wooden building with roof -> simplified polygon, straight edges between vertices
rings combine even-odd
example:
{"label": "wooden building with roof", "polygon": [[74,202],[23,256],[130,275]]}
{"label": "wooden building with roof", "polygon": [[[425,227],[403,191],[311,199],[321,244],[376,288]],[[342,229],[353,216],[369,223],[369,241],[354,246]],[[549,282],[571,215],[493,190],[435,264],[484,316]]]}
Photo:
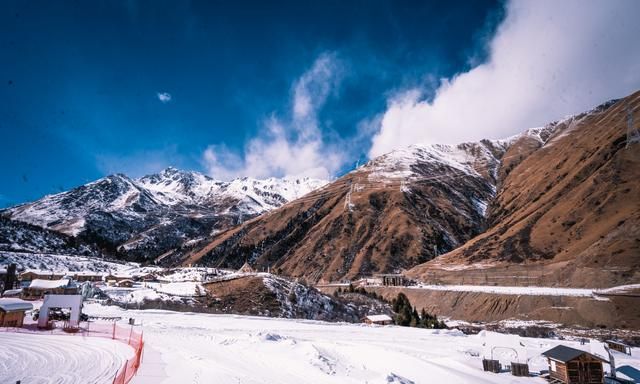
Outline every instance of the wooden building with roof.
{"label": "wooden building with roof", "polygon": [[45,294],[62,294],[69,295],[78,293],[78,286],[68,279],[50,280],[34,279],[36,280],[31,281],[30,285],[22,290],[22,298],[29,300],[33,300],[42,299]]}
{"label": "wooden building with roof", "polygon": [[16,298],[0,298],[0,327],[22,327],[25,315],[25,312],[33,309],[33,305],[23,300]]}
{"label": "wooden building with roof", "polygon": [[238,271],[238,272],[243,273],[255,273],[255,269],[254,268],[250,266],[248,262],[245,262]]}
{"label": "wooden building with roof", "polygon": [[549,383],[556,384],[562,383],[567,384],[600,384],[604,383],[604,376],[603,363],[609,363],[602,358],[582,350],[576,349],[562,345],[559,345],[541,354],[547,358],[549,365]]}
{"label": "wooden building with roof", "polygon": [[372,324],[379,325],[388,325],[393,324],[393,319],[389,316],[385,314],[378,314],[376,315],[368,315],[364,317],[363,322],[367,324],[374,325]]}

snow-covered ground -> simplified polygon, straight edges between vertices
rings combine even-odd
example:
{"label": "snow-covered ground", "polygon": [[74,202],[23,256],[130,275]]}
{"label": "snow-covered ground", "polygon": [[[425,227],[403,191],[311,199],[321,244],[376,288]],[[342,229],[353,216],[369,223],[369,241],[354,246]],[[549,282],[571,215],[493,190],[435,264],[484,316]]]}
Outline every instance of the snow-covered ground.
{"label": "snow-covered ground", "polygon": [[138,268],[140,264],[134,263],[118,263],[96,258],[78,256],[37,253],[9,252],[0,252],[0,265],[7,265],[11,263],[17,264],[19,270],[45,270],[50,272],[63,273],[79,271],[107,272],[120,273],[124,271]]}
{"label": "snow-covered ground", "polygon": [[534,286],[495,286],[473,285],[431,285],[421,284],[423,285],[412,286],[407,288],[445,291],[470,292],[478,292],[498,294],[515,295],[555,296],[567,296],[588,297],[593,296],[593,289],[573,288],[542,287]]}
{"label": "snow-covered ground", "polygon": [[23,383],[35,384],[44,383],[74,384],[81,383],[111,384],[117,371],[123,366],[125,361],[133,356],[133,349],[125,343],[105,338],[62,335],[29,334],[0,331],[0,383],[16,383],[19,379]]}
{"label": "snow-covered ground", "polygon": [[640,284],[626,285],[606,289],[576,288],[551,287],[537,286],[499,286],[477,285],[439,285],[417,284],[419,285],[406,287],[412,289],[419,289],[443,291],[470,292],[476,292],[509,295],[523,295],[546,296],[562,296],[585,297],[593,297],[600,300],[608,300],[598,295],[617,294],[625,293],[636,289],[640,289]]}
{"label": "snow-covered ground", "polygon": [[[577,342],[500,336],[487,332],[469,337],[456,330],[430,330],[392,326],[382,327],[353,324],[240,316],[185,313],[156,310],[124,310],[118,307],[89,304],[84,310],[91,315],[133,317],[144,325],[145,348],[160,356],[149,363],[153,369],[146,369],[143,358],[141,374],[133,380],[133,384],[160,383],[426,383],[440,382],[463,383],[545,383],[542,379],[513,377],[508,373],[496,374],[482,372],[481,358],[490,352],[492,346],[516,348],[518,357],[508,348],[494,348],[493,355],[506,364],[512,361],[528,362],[533,373],[546,368],[546,360],[540,353],[560,343],[602,354],[601,344],[594,341],[583,346]],[[640,367],[640,358],[616,354],[618,367]],[[640,351],[634,348],[633,353],[636,357]]]}

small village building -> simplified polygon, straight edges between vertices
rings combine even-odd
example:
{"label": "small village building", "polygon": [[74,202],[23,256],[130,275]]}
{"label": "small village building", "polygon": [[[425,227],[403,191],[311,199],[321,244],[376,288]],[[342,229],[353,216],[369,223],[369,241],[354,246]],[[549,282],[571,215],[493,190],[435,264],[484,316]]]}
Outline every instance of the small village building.
{"label": "small village building", "polygon": [[129,288],[133,287],[134,281],[130,279],[125,279],[117,282],[116,285],[119,287],[124,287]]}
{"label": "small village building", "polygon": [[0,298],[0,327],[21,327],[23,324],[25,312],[33,309],[33,305],[30,303],[18,298]]}
{"label": "small village building", "polygon": [[367,315],[363,320],[363,322],[367,324],[386,325],[393,324],[393,319],[389,316],[385,314],[381,314],[377,315]]}
{"label": "small village building", "polygon": [[43,280],[57,280],[61,279],[65,274],[57,272],[42,270],[28,270],[23,272],[19,275],[20,281],[24,283],[29,283],[34,280],[38,279]]}
{"label": "small village building", "polygon": [[606,343],[609,348],[616,351],[630,355],[631,355],[631,346],[628,345],[616,340],[606,340]]}
{"label": "small village building", "polygon": [[104,280],[109,286],[117,285],[117,283],[123,280],[133,280],[133,277],[129,275],[121,275],[109,274],[105,276],[104,275]]}
{"label": "small village building", "polygon": [[77,272],[72,275],[73,279],[79,282],[97,282],[102,281],[103,277],[103,275],[99,273],[86,271],[82,271],[84,272]]}
{"label": "small village building", "polygon": [[61,294],[63,295],[78,294],[78,287],[68,279],[52,280],[48,280],[34,279],[28,287],[23,289],[23,299],[34,300],[43,298],[45,294]]}
{"label": "small village building", "polygon": [[133,276],[133,281],[153,282],[157,281],[157,277],[155,274],[151,273],[142,273],[138,274],[134,274]]}
{"label": "small village building", "polygon": [[408,281],[404,275],[400,274],[381,274],[376,276],[381,280],[382,284],[382,285],[389,286],[403,286],[407,285]]}
{"label": "small village building", "polygon": [[242,266],[238,271],[238,272],[243,273],[255,273],[255,270],[247,263],[249,262],[245,262]]}
{"label": "small village building", "polygon": [[549,378],[551,383],[578,384],[600,384],[604,383],[604,376],[603,363],[609,362],[597,356],[582,350],[576,349],[562,345],[559,345],[541,354],[547,358],[549,366]]}

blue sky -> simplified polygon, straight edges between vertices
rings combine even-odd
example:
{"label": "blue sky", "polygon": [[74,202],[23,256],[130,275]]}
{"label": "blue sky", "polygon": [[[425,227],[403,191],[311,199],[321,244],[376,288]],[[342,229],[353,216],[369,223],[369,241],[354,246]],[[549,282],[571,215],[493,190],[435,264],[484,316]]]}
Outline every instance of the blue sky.
{"label": "blue sky", "polygon": [[[2,133],[0,205],[7,205],[33,199],[116,172],[137,176],[157,171],[169,165],[207,172],[202,153],[211,145],[221,146],[241,156],[245,144],[265,130],[265,121],[274,117],[290,120],[293,86],[321,55],[330,56],[343,73],[318,113],[318,124],[326,143],[358,136],[358,123],[384,110],[388,93],[398,88],[418,85],[468,68],[470,57],[482,58],[484,40],[501,18],[502,4],[484,1],[444,5],[438,1],[307,1],[245,2],[99,1],[95,2],[47,1],[3,1],[0,16],[0,77],[0,129]],[[368,140],[360,140],[335,171],[340,172],[367,154]],[[160,101],[158,94],[169,93],[171,100]]]}
{"label": "blue sky", "polygon": [[[330,1],[220,2],[132,1],[3,1],[0,5],[0,163],[0,206],[8,206],[67,189],[118,171],[136,177],[171,166],[204,172],[216,178],[284,176],[335,177],[352,168],[358,162],[400,146],[418,142],[455,142],[508,135],[614,97],[622,96],[640,86],[636,72],[640,58],[627,48],[634,43],[625,36],[638,36],[637,24],[630,15],[638,14],[638,1],[593,2],[585,6],[570,0],[559,7],[552,1],[497,2],[487,1]],[[568,70],[601,50],[608,62],[590,60],[578,70]],[[592,33],[597,43],[571,40]],[[471,124],[463,117],[479,115]],[[497,107],[509,105],[509,114]],[[574,28],[572,34],[560,28]]]}

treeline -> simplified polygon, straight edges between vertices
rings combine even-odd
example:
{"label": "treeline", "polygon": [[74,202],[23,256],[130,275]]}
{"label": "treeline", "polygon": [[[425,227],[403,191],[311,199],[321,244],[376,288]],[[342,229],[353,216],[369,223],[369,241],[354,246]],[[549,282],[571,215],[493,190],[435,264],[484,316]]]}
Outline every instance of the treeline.
{"label": "treeline", "polygon": [[395,320],[396,325],[422,328],[439,329],[447,329],[445,322],[438,320],[437,316],[427,313],[424,307],[419,313],[416,307],[413,307],[407,297],[404,293],[398,293],[397,297],[390,302],[382,296],[374,292],[368,292],[362,287],[355,288],[351,283],[346,289],[339,288],[334,292],[334,296],[338,298],[341,293],[356,293],[391,304],[393,311],[396,313]]}
{"label": "treeline", "polygon": [[398,297],[392,300],[392,309],[397,314],[395,319],[396,325],[422,328],[439,329],[446,329],[447,327],[443,321],[439,321],[436,315],[432,315],[426,312],[424,307],[419,314],[416,307],[412,307],[411,303],[404,293],[398,293]]}

